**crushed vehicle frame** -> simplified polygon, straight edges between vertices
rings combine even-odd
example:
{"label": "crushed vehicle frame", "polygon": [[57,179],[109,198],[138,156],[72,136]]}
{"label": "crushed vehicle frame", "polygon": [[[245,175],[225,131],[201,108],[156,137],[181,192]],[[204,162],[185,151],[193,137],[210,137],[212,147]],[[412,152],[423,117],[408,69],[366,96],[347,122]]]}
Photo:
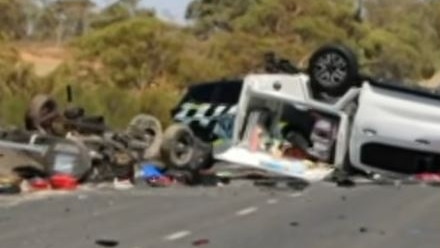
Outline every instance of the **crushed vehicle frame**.
{"label": "crushed vehicle frame", "polygon": [[[279,115],[279,110],[271,105],[286,103],[330,114],[339,117],[338,132],[336,139],[332,167],[349,173],[355,169],[367,174],[377,173],[391,177],[410,177],[417,173],[440,171],[439,155],[440,147],[440,137],[435,136],[439,129],[436,103],[440,100],[438,93],[412,86],[363,75],[359,71],[356,56],[349,48],[339,45],[331,44],[318,49],[312,56],[307,70],[291,73],[257,74],[248,76],[244,79],[240,97],[233,114],[234,118],[233,134],[226,147],[214,152],[215,159],[256,167],[312,181],[316,179],[296,172],[292,173],[286,172],[286,167],[263,166],[247,160],[256,153],[248,149],[246,153],[237,153],[242,147],[242,130],[247,121],[246,117],[251,109],[250,99],[256,98],[265,99],[270,103],[263,105]],[[368,145],[375,145],[376,156],[383,158],[365,163]],[[385,151],[391,151],[394,157],[383,159]],[[222,116],[217,116],[217,126],[221,122]],[[403,135],[399,126],[406,130]],[[399,106],[406,109],[399,111]],[[387,166],[388,161],[393,166]],[[381,113],[380,117],[374,113]]]}

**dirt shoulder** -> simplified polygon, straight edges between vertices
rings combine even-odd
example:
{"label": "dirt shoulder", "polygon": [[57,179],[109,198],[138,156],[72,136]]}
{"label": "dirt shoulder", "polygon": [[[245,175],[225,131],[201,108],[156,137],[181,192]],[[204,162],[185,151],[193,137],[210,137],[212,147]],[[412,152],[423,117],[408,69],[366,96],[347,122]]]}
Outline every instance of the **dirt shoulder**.
{"label": "dirt shoulder", "polygon": [[24,45],[22,44],[17,46],[20,57],[23,61],[27,62],[33,65],[35,70],[36,75],[43,77],[49,74],[55,70],[59,66],[68,59],[70,58],[70,54],[67,47],[58,47],[52,44],[28,44]]}

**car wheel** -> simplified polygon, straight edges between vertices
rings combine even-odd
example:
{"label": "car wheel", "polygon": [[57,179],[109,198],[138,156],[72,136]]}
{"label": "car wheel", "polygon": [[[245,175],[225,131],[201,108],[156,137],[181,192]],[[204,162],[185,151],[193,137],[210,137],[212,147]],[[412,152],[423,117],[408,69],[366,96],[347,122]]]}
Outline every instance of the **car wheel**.
{"label": "car wheel", "polygon": [[57,104],[55,100],[49,96],[45,95],[36,95],[31,101],[28,106],[28,109],[26,113],[25,118],[26,129],[30,131],[38,130],[40,131],[51,132],[52,124],[55,119],[59,117],[58,108]]}
{"label": "car wheel", "polygon": [[163,135],[163,131],[162,126],[159,120],[153,116],[144,114],[141,114],[134,117],[130,122],[126,130],[126,132],[130,138],[130,141],[136,149],[134,150],[140,150],[140,158],[146,160],[154,158],[159,155],[162,142]]}
{"label": "car wheel", "polygon": [[185,125],[181,124],[174,124],[165,130],[163,141],[161,148],[161,154],[162,158],[167,165],[171,167],[181,169],[185,169],[192,162],[195,150],[195,137],[193,133],[190,128]]}
{"label": "car wheel", "polygon": [[190,164],[191,170],[196,171],[210,169],[213,165],[215,162],[213,155],[213,149],[212,144],[204,142],[196,137],[195,142],[195,150],[193,159]]}
{"label": "car wheel", "polygon": [[358,64],[357,58],[353,51],[346,47],[341,45],[327,45],[317,50],[311,57],[309,61],[308,73],[310,77],[312,90],[315,96],[318,96],[323,93],[335,97],[341,96],[345,93],[352,87],[358,84],[359,79]]}

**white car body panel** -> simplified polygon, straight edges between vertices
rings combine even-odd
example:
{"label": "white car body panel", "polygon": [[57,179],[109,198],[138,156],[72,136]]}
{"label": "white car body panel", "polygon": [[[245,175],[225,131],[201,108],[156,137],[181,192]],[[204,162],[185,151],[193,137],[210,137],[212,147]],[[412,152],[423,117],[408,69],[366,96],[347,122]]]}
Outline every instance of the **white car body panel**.
{"label": "white car body panel", "polygon": [[307,169],[302,160],[294,160],[278,159],[266,153],[260,152],[252,152],[245,148],[237,146],[233,146],[225,152],[217,155],[216,159],[242,165],[275,173],[304,180],[310,182],[316,182],[322,180],[333,172],[333,168]]}
{"label": "white car body panel", "polygon": [[364,83],[359,97],[359,106],[356,113],[352,127],[352,132],[350,140],[350,160],[352,165],[363,170],[384,173],[389,173],[389,172],[361,162],[361,147],[366,144],[374,143],[388,145],[395,147],[425,152],[440,153],[440,100],[431,99],[426,97],[391,90],[373,86],[368,83]]}

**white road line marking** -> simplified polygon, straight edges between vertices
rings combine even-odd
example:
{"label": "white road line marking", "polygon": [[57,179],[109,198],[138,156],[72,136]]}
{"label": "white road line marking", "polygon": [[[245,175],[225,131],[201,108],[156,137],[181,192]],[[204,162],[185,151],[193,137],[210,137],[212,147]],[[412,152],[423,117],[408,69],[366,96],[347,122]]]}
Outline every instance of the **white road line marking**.
{"label": "white road line marking", "polygon": [[247,208],[237,211],[236,214],[238,216],[242,216],[250,214],[257,211],[259,209],[256,207],[251,207]]}
{"label": "white road line marking", "polygon": [[267,204],[273,205],[271,204],[277,204],[278,203],[278,199],[269,199],[267,200]]}
{"label": "white road line marking", "polygon": [[163,238],[166,240],[171,241],[183,238],[192,234],[190,233],[192,232],[185,230],[177,232],[176,232],[168,235]]}
{"label": "white road line marking", "polygon": [[302,196],[302,193],[293,193],[289,195],[289,196],[294,198]]}

